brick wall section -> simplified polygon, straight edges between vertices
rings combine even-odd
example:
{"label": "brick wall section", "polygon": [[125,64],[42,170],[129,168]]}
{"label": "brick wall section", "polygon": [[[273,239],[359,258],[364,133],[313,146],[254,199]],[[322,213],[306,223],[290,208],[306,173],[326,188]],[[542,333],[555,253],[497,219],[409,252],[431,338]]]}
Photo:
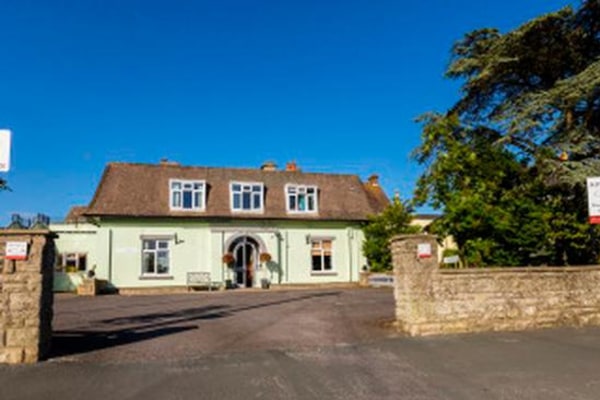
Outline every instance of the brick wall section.
{"label": "brick wall section", "polygon": [[2,282],[0,289],[0,363],[31,363],[36,362],[43,358],[49,351],[52,332],[52,310],[53,302],[52,283],[55,258],[53,236],[47,231],[38,231],[20,230],[16,231],[0,230],[0,247],[4,248],[6,241],[24,241],[29,243],[28,259],[21,261],[4,260],[1,278]]}
{"label": "brick wall section", "polygon": [[440,269],[436,258],[418,260],[416,256],[417,243],[429,243],[436,247],[435,237],[426,235],[398,236],[391,241],[395,278],[396,316],[400,330],[414,336],[435,334],[507,330],[520,330],[558,326],[600,325],[600,267],[552,268],[508,268],[448,270]]}

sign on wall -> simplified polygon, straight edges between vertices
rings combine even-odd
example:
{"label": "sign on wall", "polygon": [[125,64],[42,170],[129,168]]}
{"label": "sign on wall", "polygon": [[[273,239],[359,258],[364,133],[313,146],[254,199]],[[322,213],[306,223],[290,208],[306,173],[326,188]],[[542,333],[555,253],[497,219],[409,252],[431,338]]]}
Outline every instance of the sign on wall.
{"label": "sign on wall", "polygon": [[12,260],[25,260],[27,257],[27,242],[12,242],[8,241],[10,242],[6,242],[5,253],[5,259]]}
{"label": "sign on wall", "polygon": [[418,244],[417,250],[417,254],[418,258],[428,258],[432,256],[432,251],[431,244],[427,243],[420,243],[422,244]]}
{"label": "sign on wall", "polygon": [[11,135],[11,130],[0,129],[0,172],[7,172],[10,167],[10,157]]}
{"label": "sign on wall", "polygon": [[589,212],[589,222],[592,224],[600,224],[600,177],[591,177],[587,179],[588,202]]}

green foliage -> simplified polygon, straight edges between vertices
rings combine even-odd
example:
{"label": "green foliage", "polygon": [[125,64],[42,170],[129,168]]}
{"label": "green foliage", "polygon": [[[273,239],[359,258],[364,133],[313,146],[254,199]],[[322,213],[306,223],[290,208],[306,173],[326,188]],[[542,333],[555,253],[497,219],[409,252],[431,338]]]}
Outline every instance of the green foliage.
{"label": "green foliage", "polygon": [[408,204],[395,198],[389,206],[380,214],[375,216],[371,216],[368,223],[362,228],[365,235],[365,240],[363,244],[363,253],[368,260],[371,270],[375,272],[387,271],[392,269],[391,256],[389,248],[389,241],[394,235],[401,234],[417,233],[420,229],[419,227],[410,225],[412,218],[412,211]]}
{"label": "green foliage", "polygon": [[[594,263],[598,261],[600,231],[588,224],[585,177],[600,175],[600,0],[583,1],[578,11],[568,8],[537,18],[506,34],[487,28],[469,33],[454,46],[447,77],[463,81],[462,96],[446,114],[428,113],[418,119],[423,124],[422,143],[413,154],[414,159],[427,168],[417,183],[416,205],[428,203],[435,208],[444,210],[444,216],[433,223],[433,233],[454,236],[464,261],[469,265],[523,265],[539,263],[566,264]],[[567,156],[559,159],[561,153]]]}

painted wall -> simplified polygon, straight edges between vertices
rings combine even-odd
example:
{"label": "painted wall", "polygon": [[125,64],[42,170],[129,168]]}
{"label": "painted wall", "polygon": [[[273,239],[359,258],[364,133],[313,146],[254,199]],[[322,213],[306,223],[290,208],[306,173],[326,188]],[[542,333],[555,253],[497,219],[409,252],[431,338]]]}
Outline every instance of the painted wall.
{"label": "painted wall", "polygon": [[[50,230],[59,235],[55,242],[57,250],[57,254],[64,253],[87,253],[87,266],[88,270],[98,265],[98,248],[97,250],[98,241],[97,232],[98,228],[91,224],[82,223],[84,224],[51,224]],[[54,291],[62,292],[65,291],[75,291],[77,286],[81,283],[84,273],[82,272],[71,273],[61,272],[55,272],[54,277]]]}
{"label": "painted wall", "polygon": [[[96,277],[109,280],[117,288],[176,286],[185,286],[187,272],[201,271],[210,272],[212,281],[222,282],[234,276],[222,263],[222,255],[228,250],[226,246],[235,236],[247,234],[258,238],[273,259],[256,274],[258,285],[260,277],[268,277],[273,284],[302,284],[358,281],[360,269],[367,263],[361,252],[363,235],[359,225],[333,222],[307,222],[285,221],[278,222],[258,221],[243,221],[216,223],[174,220],[162,220],[114,219],[102,222],[93,235],[73,230],[68,235],[66,227],[60,227],[63,232],[56,241],[60,251],[88,251],[88,264],[97,266]],[[142,238],[150,236],[170,236],[170,273],[168,277],[142,277]],[[326,273],[311,272],[311,237],[325,237],[333,239],[333,271]]]}

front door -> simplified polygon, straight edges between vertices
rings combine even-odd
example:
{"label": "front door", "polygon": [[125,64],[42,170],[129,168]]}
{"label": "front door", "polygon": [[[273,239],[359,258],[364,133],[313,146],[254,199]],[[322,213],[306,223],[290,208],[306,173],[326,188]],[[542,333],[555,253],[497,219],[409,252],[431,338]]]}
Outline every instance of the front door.
{"label": "front door", "polygon": [[258,257],[257,244],[251,238],[243,237],[233,243],[234,248],[232,252],[235,258],[234,267],[234,282],[240,287],[252,287],[255,279],[255,268]]}

